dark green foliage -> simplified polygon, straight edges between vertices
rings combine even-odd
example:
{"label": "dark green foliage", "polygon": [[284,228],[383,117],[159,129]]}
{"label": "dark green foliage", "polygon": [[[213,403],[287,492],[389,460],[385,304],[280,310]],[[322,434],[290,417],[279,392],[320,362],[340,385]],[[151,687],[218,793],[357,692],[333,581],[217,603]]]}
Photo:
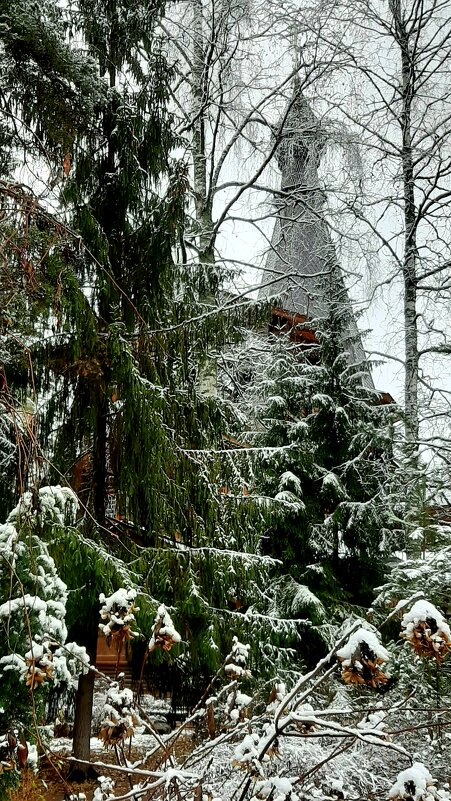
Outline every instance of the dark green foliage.
{"label": "dark green foliage", "polygon": [[[234,311],[204,315],[206,296],[210,311],[220,307],[220,278],[215,266],[174,264],[172,249],[183,234],[187,168],[171,156],[176,144],[166,106],[170,73],[154,31],[161,6],[132,9],[128,2],[82,2],[70,12],[69,32],[83,38],[89,55],[86,68],[97,72],[92,91],[86,86],[86,125],[71,123],[60,109],[61,143],[70,146],[69,175],[64,179],[62,196],[68,228],[38,205],[15,199],[14,237],[21,252],[20,226],[27,225],[27,262],[32,281],[17,302],[14,324],[20,329],[27,314],[32,341],[30,360],[36,392],[46,400],[40,406],[39,437],[33,444],[31,462],[40,464],[38,480],[53,483],[64,479],[76,488],[82,504],[78,532],[51,546],[71,591],[67,614],[72,635],[95,633],[99,591],[108,592],[118,584],[145,585],[147,616],[152,618],[156,601],[173,605],[185,642],[180,657],[186,669],[208,675],[221,661],[235,631],[275,633],[271,615],[246,618],[242,615],[261,599],[273,561],[259,556],[260,509],[243,497],[243,486],[232,460],[222,457],[223,437],[230,429],[230,406],[200,393],[198,376],[204,353],[233,338]],[[62,104],[71,97],[64,90],[65,75],[57,76],[59,51],[52,26],[41,47],[55,48],[48,60],[49,82],[60,81]],[[59,113],[49,90],[47,141],[56,142],[52,124]],[[26,264],[12,258],[7,271],[21,280]],[[34,64],[43,56],[39,46],[29,54]],[[276,642],[284,638],[277,622]],[[66,67],[76,64],[75,52]],[[55,149],[56,163],[63,151]]]}
{"label": "dark green foliage", "polygon": [[386,492],[394,469],[392,438],[393,410],[377,403],[378,396],[371,386],[365,365],[351,363],[345,344],[349,334],[349,312],[333,304],[327,319],[317,324],[318,347],[307,350],[283,337],[274,341],[263,379],[257,390],[262,399],[257,408],[257,430],[252,441],[264,447],[257,482],[258,491],[271,499],[269,524],[266,537],[267,552],[281,559],[285,568],[300,584],[305,584],[328,605],[333,607],[340,599],[364,605],[370,601],[372,589],[381,579],[390,545],[390,528],[393,524]]}
{"label": "dark green foliage", "polygon": [[[242,471],[223,451],[224,438],[232,428],[230,405],[201,393],[198,383],[205,355],[234,339],[239,309],[220,313],[222,277],[214,265],[174,264],[173,250],[182,238],[188,179],[186,166],[172,156],[177,143],[171,131],[172,119],[166,108],[170,73],[154,30],[162,6],[135,8],[125,0],[113,2],[80,2],[67,12],[67,31],[88,55],[82,62],[77,50],[65,41],[52,4],[33,11],[22,25],[22,5],[17,10],[17,41],[28,55],[20,63],[11,42],[5,42],[11,79],[16,81],[17,94],[10,92],[9,101],[32,129],[29,137],[42,136],[61,210],[55,216],[21,189],[7,187],[7,214],[0,222],[11,245],[6,259],[3,298],[11,320],[4,340],[9,356],[3,360],[11,394],[18,409],[29,395],[37,403],[38,415],[33,414],[25,485],[66,482],[75,488],[81,502],[78,527],[51,543],[51,550],[70,591],[67,614],[70,633],[94,655],[99,593],[130,585],[142,591],[141,631],[147,632],[158,602],[170,605],[184,642],[171,658],[178,674],[203,686],[230,649],[232,634],[253,642],[256,670],[271,670],[292,655],[279,646],[298,643],[298,626],[268,612],[265,591],[274,562],[260,554],[261,508],[244,494]],[[42,104],[42,120],[24,85],[27,69],[34,71],[30,89]],[[48,28],[38,44],[33,36],[48,15]],[[17,464],[13,463],[4,483],[14,491],[11,480]],[[17,333],[23,345],[12,359]],[[269,642],[260,654],[261,639]]]}
{"label": "dark green foliage", "polygon": [[2,89],[0,99],[0,120],[8,139],[7,146],[23,146],[27,157],[35,150],[42,156],[58,158],[62,167],[64,155],[72,145],[78,132],[89,126],[95,108],[102,104],[105,89],[97,77],[94,63],[85,53],[65,41],[65,26],[62,20],[62,9],[50,0],[41,3],[34,0],[6,0],[0,4],[0,36],[2,48]]}

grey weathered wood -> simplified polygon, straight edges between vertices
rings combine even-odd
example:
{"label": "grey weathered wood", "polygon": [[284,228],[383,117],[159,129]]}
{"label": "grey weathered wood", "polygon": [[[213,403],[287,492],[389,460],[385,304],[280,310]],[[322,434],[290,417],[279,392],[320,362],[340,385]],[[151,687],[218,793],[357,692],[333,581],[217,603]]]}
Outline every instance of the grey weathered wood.
{"label": "grey weathered wood", "polygon": [[[343,336],[343,349],[348,352],[350,362],[366,363],[366,356],[336,254],[330,231],[324,213],[325,196],[319,182],[318,169],[325,146],[325,136],[320,124],[301,91],[296,86],[278,135],[280,140],[276,152],[281,174],[281,187],[275,199],[275,225],[259,292],[259,298],[277,298],[277,305],[291,313],[304,315],[312,320],[312,325],[327,317],[332,301],[342,304],[347,316],[348,336]],[[367,385],[373,388],[372,380],[368,369]]]}

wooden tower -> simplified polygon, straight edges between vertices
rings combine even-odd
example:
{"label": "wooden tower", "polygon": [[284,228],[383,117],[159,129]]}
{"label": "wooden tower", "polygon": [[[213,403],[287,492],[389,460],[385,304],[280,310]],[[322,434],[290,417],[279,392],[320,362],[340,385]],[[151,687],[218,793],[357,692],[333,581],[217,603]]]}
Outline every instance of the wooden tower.
{"label": "wooden tower", "polygon": [[259,291],[259,299],[274,298],[271,329],[290,330],[293,339],[310,344],[315,342],[314,330],[329,314],[332,302],[338,303],[346,314],[346,329],[343,335],[343,350],[348,353],[349,362],[365,365],[365,384],[370,388],[374,388],[362,343],[324,211],[325,195],[319,184],[318,169],[325,147],[325,136],[320,123],[297,85],[296,86],[277,133],[276,155],[281,174],[280,190],[276,194],[275,225]]}

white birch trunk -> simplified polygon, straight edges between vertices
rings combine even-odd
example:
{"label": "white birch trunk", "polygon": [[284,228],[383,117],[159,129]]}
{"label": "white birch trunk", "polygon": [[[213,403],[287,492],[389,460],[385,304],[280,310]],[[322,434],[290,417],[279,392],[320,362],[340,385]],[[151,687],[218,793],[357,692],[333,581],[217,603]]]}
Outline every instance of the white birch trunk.
{"label": "white birch trunk", "polygon": [[402,107],[400,120],[402,139],[402,172],[403,184],[404,244],[403,267],[404,300],[405,356],[405,430],[409,456],[415,461],[418,449],[419,420],[418,415],[418,375],[419,365],[417,303],[417,255],[416,214],[412,141],[412,120],[411,116],[414,91],[415,69],[412,55],[410,38],[403,16],[399,0],[395,0],[391,5],[395,26],[397,40],[401,55],[402,97]]}
{"label": "white birch trunk", "polygon": [[[193,51],[192,56],[192,108],[194,124],[192,140],[193,184],[196,220],[199,232],[197,238],[199,263],[204,271],[208,273],[214,265],[214,244],[212,210],[212,195],[208,177],[208,161],[214,154],[208,156],[206,148],[206,120],[208,109],[208,77],[206,59],[209,42],[205,32],[204,5],[203,0],[190,0],[192,12]],[[201,393],[207,396],[217,396],[217,366],[215,360],[206,353],[200,364],[199,371],[199,388]],[[214,299],[207,291],[203,299],[208,306]]]}

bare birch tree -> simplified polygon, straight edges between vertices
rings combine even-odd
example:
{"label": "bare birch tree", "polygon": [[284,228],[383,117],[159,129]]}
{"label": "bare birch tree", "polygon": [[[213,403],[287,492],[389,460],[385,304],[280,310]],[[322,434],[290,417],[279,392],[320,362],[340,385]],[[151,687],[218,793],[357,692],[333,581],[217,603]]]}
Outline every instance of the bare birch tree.
{"label": "bare birch tree", "polygon": [[[221,0],[189,0],[184,5],[170,5],[163,26],[174,58],[176,78],[173,85],[173,99],[179,122],[179,133],[186,144],[190,166],[193,204],[191,229],[185,232],[185,246],[195,251],[200,262],[211,264],[221,258],[218,237],[234,223],[241,225],[247,237],[260,235],[260,222],[273,217],[273,208],[263,209],[259,201],[272,198],[277,181],[271,180],[268,168],[272,165],[293,89],[293,77],[298,74],[299,64],[292,54],[293,14],[278,2],[263,3],[259,0],[234,0],[228,4]],[[308,90],[332,65],[317,55],[299,77],[299,90]],[[244,253],[242,266],[247,266]]]}
{"label": "bare birch tree", "polygon": [[436,358],[449,352],[446,306],[449,302],[451,233],[448,217],[448,206],[451,195],[451,153],[449,142],[451,119],[451,92],[449,87],[451,44],[449,39],[451,11],[449,0],[392,0],[387,4],[374,0],[347,0],[341,3],[320,3],[298,9],[299,32],[306,43],[315,42],[323,60],[328,53],[340,53],[333,82],[317,84],[316,102],[330,131],[330,143],[359,148],[364,166],[357,178],[351,179],[344,160],[335,155],[329,174],[337,231],[346,232],[342,240],[344,248],[361,249],[359,257],[373,263],[376,255],[386,270],[383,281],[401,294],[403,340],[405,433],[409,454],[416,455],[425,437],[443,445],[443,440],[431,433],[431,421],[437,431],[438,418],[449,410],[449,388],[440,373],[445,365]]}
{"label": "bare birch tree", "polygon": [[[288,199],[280,195],[278,175],[273,170],[280,141],[285,135],[285,123],[295,99],[294,78],[298,93],[306,92],[335,65],[328,52],[326,61],[319,52],[301,71],[293,43],[296,20],[292,10],[277,0],[266,4],[256,0],[234,0],[230,4],[219,0],[190,0],[186,3],[169,6],[162,28],[175,64],[175,79],[173,83],[173,102],[180,136],[186,147],[191,187],[191,223],[186,227],[181,245],[181,257],[187,261],[200,262],[210,286],[230,285],[237,273],[246,273],[249,282],[249,267],[265,267],[266,252],[271,247],[271,229],[276,213],[274,203],[289,203]],[[214,314],[225,305],[237,312],[251,301],[243,295],[238,302],[236,297],[228,304],[209,290],[204,293],[203,300],[207,314]],[[200,376],[201,391],[215,395],[214,348],[209,342],[209,352]],[[274,278],[269,274],[267,283],[274,284]]]}

